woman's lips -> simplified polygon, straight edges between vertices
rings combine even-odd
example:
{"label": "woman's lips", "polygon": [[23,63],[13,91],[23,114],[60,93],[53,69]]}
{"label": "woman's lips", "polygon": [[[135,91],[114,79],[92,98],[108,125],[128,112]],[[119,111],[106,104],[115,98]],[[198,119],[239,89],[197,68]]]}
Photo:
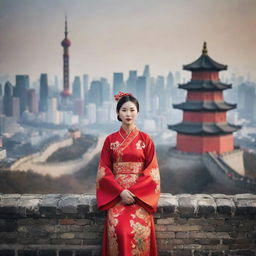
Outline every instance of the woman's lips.
{"label": "woman's lips", "polygon": [[127,121],[131,121],[133,119],[129,118],[124,119]]}

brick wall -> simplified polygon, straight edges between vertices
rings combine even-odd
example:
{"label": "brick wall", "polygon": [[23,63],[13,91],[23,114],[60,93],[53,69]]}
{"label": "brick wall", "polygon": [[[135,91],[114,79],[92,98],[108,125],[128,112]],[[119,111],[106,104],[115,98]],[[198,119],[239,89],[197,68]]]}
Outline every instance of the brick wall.
{"label": "brick wall", "polygon": [[[27,194],[0,194],[0,256],[71,256],[100,255],[100,251],[104,220],[104,213],[97,211],[95,195],[65,195],[51,194],[47,195]],[[240,194],[231,196],[220,194],[200,194],[196,195],[182,194],[174,196],[170,194],[162,194],[157,213],[155,215],[156,231],[159,254],[161,256],[223,256],[231,255],[256,256],[256,195],[248,194]]]}

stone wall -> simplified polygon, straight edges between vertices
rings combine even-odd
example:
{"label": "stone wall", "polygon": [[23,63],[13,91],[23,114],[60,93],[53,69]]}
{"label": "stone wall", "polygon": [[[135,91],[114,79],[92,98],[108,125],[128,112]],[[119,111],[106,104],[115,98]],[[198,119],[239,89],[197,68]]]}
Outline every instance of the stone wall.
{"label": "stone wall", "polygon": [[[80,195],[67,195],[51,194],[47,195],[31,194],[0,194],[0,256],[11,256],[91,256],[100,255],[101,242],[104,220],[104,212],[99,212],[96,207],[95,195],[84,194]],[[240,194],[231,196],[220,194],[199,194],[195,195],[185,194],[174,195],[168,194],[161,194],[158,210],[155,214],[156,231],[159,254],[161,256],[226,256],[231,255],[256,256],[256,195],[250,194]]]}
{"label": "stone wall", "polygon": [[244,158],[244,151],[240,149],[237,149],[231,152],[227,152],[220,155],[220,158],[233,169],[239,174],[242,176],[245,176]]}
{"label": "stone wall", "polygon": [[42,163],[46,161],[49,156],[59,149],[65,147],[72,145],[73,141],[72,137],[64,140],[55,142],[51,144],[45,149],[41,152],[39,152],[29,155],[23,157],[18,160],[10,166],[10,170],[29,170],[30,164],[32,162],[37,162]]}

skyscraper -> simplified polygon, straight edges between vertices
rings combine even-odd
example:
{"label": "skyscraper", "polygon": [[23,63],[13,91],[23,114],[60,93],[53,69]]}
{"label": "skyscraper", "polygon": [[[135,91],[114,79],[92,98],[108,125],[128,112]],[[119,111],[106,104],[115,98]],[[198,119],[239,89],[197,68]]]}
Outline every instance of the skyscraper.
{"label": "skyscraper", "polygon": [[84,74],[83,77],[83,91],[85,104],[89,103],[88,102],[88,92],[90,88],[89,87],[89,76],[88,74]]}
{"label": "skyscraper", "polygon": [[36,113],[38,112],[38,103],[36,95],[35,89],[29,89],[28,92],[28,106],[29,112]]}
{"label": "skyscraper", "polygon": [[41,74],[40,79],[40,92],[39,107],[39,111],[42,112],[46,112],[47,110],[47,106],[48,90],[48,79],[47,74]]}
{"label": "skyscraper", "polygon": [[92,80],[91,85],[89,92],[89,103],[94,103],[97,107],[101,107],[103,102],[102,87],[102,83],[99,81],[93,81]]}
{"label": "skyscraper", "polygon": [[129,71],[129,76],[127,82],[127,92],[131,93],[136,97],[137,92],[136,88],[137,76],[137,71],[135,70],[133,71]]}
{"label": "skyscraper", "polygon": [[20,117],[20,98],[16,97],[13,97],[12,100],[12,116],[16,118],[17,121],[19,121]]}
{"label": "skyscraper", "polygon": [[47,113],[47,122],[49,123],[53,123],[57,124],[58,123],[57,118],[57,98],[53,97],[54,98],[48,98],[47,101],[48,108]]}
{"label": "skyscraper", "polygon": [[149,65],[145,65],[144,72],[143,71],[143,76],[144,76],[146,80],[145,93],[145,109],[147,115],[148,113],[151,109],[150,103],[150,99],[152,95],[151,81],[150,76],[150,69]]}
{"label": "skyscraper", "polygon": [[116,94],[120,91],[124,91],[125,88],[124,83],[123,77],[123,73],[114,73],[113,76],[113,93]]}
{"label": "skyscraper", "polygon": [[29,76],[27,75],[16,75],[16,84],[14,92],[14,96],[19,98],[20,100],[20,111],[21,115],[26,109],[28,104],[27,94],[27,90],[29,89]]}
{"label": "skyscraper", "polygon": [[75,76],[75,77],[73,82],[72,91],[73,98],[76,98],[81,99],[82,97],[81,82],[80,78],[79,76]]}
{"label": "skyscraper", "polygon": [[70,89],[69,86],[69,51],[68,49],[71,45],[71,41],[68,39],[67,34],[68,36],[67,21],[67,17],[65,17],[65,37],[62,41],[61,44],[63,48],[64,52],[63,53],[63,86],[62,97],[65,98],[71,95]]}
{"label": "skyscraper", "polygon": [[147,78],[151,77],[150,76],[150,70],[149,65],[145,65],[143,73],[143,77],[144,76]]}
{"label": "skyscraper", "polygon": [[146,77],[144,76],[139,76],[137,80],[137,99],[139,100],[140,108],[141,115],[144,116],[146,115],[146,101],[145,103],[146,95]]}
{"label": "skyscraper", "polygon": [[168,76],[167,77],[167,82],[166,87],[168,91],[168,92],[172,94],[173,93],[174,85],[174,77],[172,73],[173,72],[169,72]]}
{"label": "skyscraper", "polygon": [[103,102],[110,101],[111,94],[110,85],[108,82],[109,81],[105,78],[101,78],[101,81],[100,79],[102,86],[102,100]]}
{"label": "skyscraper", "polygon": [[8,80],[5,84],[4,94],[3,101],[3,114],[7,116],[12,116],[12,100],[13,92],[13,88],[10,82]]}

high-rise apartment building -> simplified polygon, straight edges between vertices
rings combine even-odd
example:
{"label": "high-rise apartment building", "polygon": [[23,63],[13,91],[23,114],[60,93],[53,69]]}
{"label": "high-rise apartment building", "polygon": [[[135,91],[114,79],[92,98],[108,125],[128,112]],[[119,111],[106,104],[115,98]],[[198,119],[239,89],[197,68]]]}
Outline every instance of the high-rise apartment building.
{"label": "high-rise apartment building", "polygon": [[7,116],[12,116],[12,103],[13,91],[13,87],[9,81],[8,80],[5,84],[4,94],[3,101],[3,114]]}
{"label": "high-rise apartment building", "polygon": [[29,88],[29,76],[27,75],[16,75],[16,84],[14,92],[14,96],[19,98],[20,100],[20,114],[21,114],[26,110],[28,103],[27,91]]}
{"label": "high-rise apartment building", "polygon": [[48,91],[48,79],[47,74],[41,74],[40,79],[40,94],[39,98],[40,96],[39,103],[39,111],[41,112],[45,112],[47,111],[47,107]]}
{"label": "high-rise apartment building", "polygon": [[73,83],[72,90],[72,94],[74,99],[80,99],[82,98],[82,94],[81,81],[79,76],[75,76]]}
{"label": "high-rise apartment building", "polygon": [[123,77],[123,73],[117,72],[119,73],[114,73],[113,76],[113,93],[116,94],[120,91],[124,91],[125,89]]}

